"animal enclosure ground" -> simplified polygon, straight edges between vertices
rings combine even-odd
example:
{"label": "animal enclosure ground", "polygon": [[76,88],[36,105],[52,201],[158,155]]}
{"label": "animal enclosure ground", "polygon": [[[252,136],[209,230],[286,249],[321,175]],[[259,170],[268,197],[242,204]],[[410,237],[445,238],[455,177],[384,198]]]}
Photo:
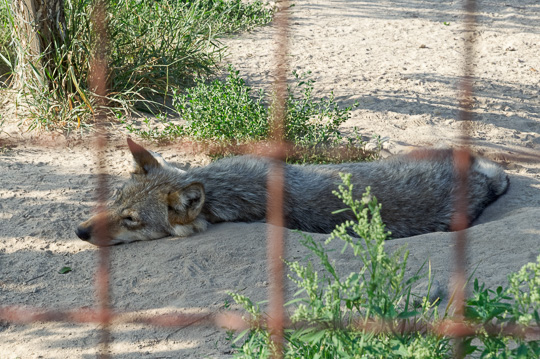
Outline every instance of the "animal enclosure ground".
{"label": "animal enclosure ground", "polygon": [[[320,95],[333,90],[338,100],[346,105],[360,101],[345,128],[357,127],[364,135],[376,134],[390,139],[388,151],[395,154],[411,146],[455,143],[460,127],[457,117],[457,86],[462,56],[461,2],[419,1],[394,1],[310,0],[296,3],[291,16],[291,70],[312,71]],[[538,256],[540,239],[540,163],[512,159],[517,154],[540,157],[540,27],[540,6],[536,0],[500,2],[479,1],[479,22],[476,61],[476,119],[472,131],[475,149],[506,165],[512,183],[508,193],[487,209],[470,232],[468,261],[476,276],[490,286],[504,285],[507,275]],[[38,140],[47,146],[27,143],[13,148],[1,148],[0,167],[0,303],[64,309],[94,306],[94,275],[97,261],[96,248],[76,238],[74,230],[78,223],[89,216],[94,202],[95,175],[93,150],[88,138],[41,135]],[[189,308],[190,312],[223,311],[230,300],[226,292],[234,289],[256,300],[266,299],[265,224],[228,223],[211,227],[207,232],[184,239],[172,238],[112,248],[112,300],[115,310],[158,313]],[[159,329],[132,325],[113,326],[112,355],[116,358],[227,358],[231,356],[225,332],[216,328]],[[0,322],[0,358],[91,358],[97,350],[98,334],[95,325],[37,323],[23,326]],[[265,27],[226,41],[231,55],[227,58],[252,86],[268,89],[272,80],[273,28]],[[413,271],[429,257],[435,276],[444,288],[451,274],[453,246],[451,233],[436,233],[388,242],[388,249],[407,244],[411,253],[409,266]],[[111,184],[119,185],[131,167],[131,158],[125,145],[125,134],[118,130],[107,153]],[[207,157],[176,153],[171,148],[149,147],[162,153],[165,159],[187,167],[207,163]],[[0,139],[38,136],[20,132],[10,104],[2,103],[5,122]],[[308,253],[298,243],[299,235],[288,231],[288,258],[301,259]],[[336,258],[346,271],[348,256]],[[57,273],[65,265],[73,269],[67,274]],[[326,236],[314,235],[320,241]]]}

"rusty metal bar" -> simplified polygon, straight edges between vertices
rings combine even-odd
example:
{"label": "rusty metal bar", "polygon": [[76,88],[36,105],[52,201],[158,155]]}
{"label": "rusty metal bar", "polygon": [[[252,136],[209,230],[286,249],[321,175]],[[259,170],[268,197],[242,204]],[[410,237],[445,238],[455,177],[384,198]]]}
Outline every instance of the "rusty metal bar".
{"label": "rusty metal bar", "polygon": [[[246,143],[237,143],[233,141],[227,142],[225,141],[217,143],[207,142],[197,142],[186,139],[182,139],[182,144],[162,144],[162,148],[173,148],[181,153],[188,154],[196,154],[203,153],[211,155],[233,155],[252,154],[258,156],[264,156],[268,157],[301,155],[307,153],[315,155],[326,154],[330,151],[344,160],[349,160],[361,157],[362,152],[369,157],[373,152],[359,148],[351,153],[347,148],[339,147],[323,148],[325,147],[308,148],[288,143],[282,143],[282,149],[278,152],[271,152],[276,150],[272,141],[262,141]],[[540,151],[528,148],[505,150],[503,146],[499,145],[491,145],[492,150],[480,154],[496,162],[519,162],[532,164],[536,164],[540,163]],[[20,145],[29,145],[38,146],[44,148],[51,148],[56,146],[49,140],[42,140],[39,138],[23,139],[15,138],[0,138],[0,145],[9,148],[16,147]],[[108,141],[108,147],[121,147],[125,146],[125,139],[118,139],[110,138]]]}
{"label": "rusty metal bar", "polygon": [[282,163],[277,160],[273,161],[268,178],[268,187],[267,222],[269,225],[267,231],[267,260],[269,280],[269,311],[270,315],[268,323],[268,328],[271,334],[271,338],[275,347],[273,358],[282,358],[282,347],[284,320],[284,283],[283,279],[284,275],[283,261],[284,253],[284,219],[283,210],[284,188],[284,167]]}
{"label": "rusty metal bar", "polygon": [[[470,145],[471,141],[470,132],[473,116],[473,90],[475,49],[474,44],[476,40],[475,34],[476,26],[476,0],[466,0],[464,6],[464,48],[462,62],[462,75],[459,87],[459,119],[461,123],[462,135],[460,139],[460,148],[454,150],[454,164],[456,172],[457,190],[454,200],[455,213],[451,225],[451,230],[455,231],[455,265],[453,279],[454,311],[455,324],[459,325],[464,319],[466,291],[466,266],[467,242],[466,229],[469,225],[468,206],[468,175],[471,164]],[[462,359],[465,355],[464,342],[459,336],[455,342],[454,356]]]}
{"label": "rusty metal bar", "polygon": [[[284,318],[284,328],[304,328],[308,327],[326,329],[330,326],[342,328],[352,327],[357,330],[364,330],[374,334],[391,333],[389,332],[432,334],[456,338],[468,337],[480,332],[493,336],[505,335],[525,338],[527,340],[540,340],[540,327],[536,325],[530,326],[525,326],[509,323],[503,325],[463,323],[448,319],[431,324],[427,323],[420,325],[405,319],[392,321],[358,319],[351,322],[347,321],[340,323],[314,323],[298,322],[292,323],[288,318]],[[155,315],[143,314],[139,312],[120,312],[116,313],[111,311],[109,317],[110,323],[121,324],[136,324],[167,328],[183,328],[193,326],[210,326],[238,331],[258,327],[268,328],[271,318],[263,317],[256,321],[248,319],[243,319],[242,315],[232,312],[223,313],[215,312],[209,312],[197,314],[172,312]],[[46,310],[39,308],[16,306],[5,306],[0,308],[0,319],[14,324],[27,324],[37,322],[102,323],[102,311],[98,309],[80,309],[64,311]]]}
{"label": "rusty metal bar", "polygon": [[94,230],[97,243],[100,247],[98,251],[98,267],[96,272],[95,281],[98,310],[97,316],[101,325],[100,332],[100,344],[97,357],[101,359],[110,359],[111,327],[112,312],[110,308],[110,256],[108,219],[106,215],[108,195],[109,191],[107,177],[107,164],[105,156],[105,150],[108,144],[107,140],[108,136],[106,124],[107,115],[105,112],[107,91],[108,69],[108,60],[107,56],[108,42],[106,6],[106,0],[95,0],[94,10],[91,21],[96,35],[96,40],[90,72],[89,80],[91,89],[96,95],[96,108],[94,112],[94,119],[96,130],[96,148],[97,176],[98,180],[97,187],[97,219]]}
{"label": "rusty metal bar", "polygon": [[280,8],[275,15],[274,22],[276,33],[275,42],[276,46],[275,55],[276,64],[274,86],[275,97],[272,110],[272,119],[270,133],[270,141],[275,142],[273,154],[273,162],[268,175],[267,194],[267,221],[268,225],[267,242],[267,260],[269,280],[269,309],[268,328],[273,345],[272,350],[272,358],[279,359],[283,357],[283,338],[285,321],[284,302],[284,247],[285,223],[283,207],[284,199],[285,176],[282,153],[285,149],[284,137],[287,112],[287,88],[288,60],[289,1],[285,0],[280,3]]}

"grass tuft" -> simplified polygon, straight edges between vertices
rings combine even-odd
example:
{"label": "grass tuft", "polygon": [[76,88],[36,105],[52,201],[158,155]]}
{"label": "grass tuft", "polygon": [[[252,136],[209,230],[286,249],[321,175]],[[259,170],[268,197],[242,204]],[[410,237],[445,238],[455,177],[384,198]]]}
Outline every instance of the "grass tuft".
{"label": "grass tuft", "polygon": [[[153,1],[131,0],[110,0],[108,4],[109,61],[110,77],[107,81],[110,89],[108,104],[112,109],[128,111],[134,108],[154,112],[166,107],[166,99],[171,93],[191,83],[194,77],[211,73],[223,54],[225,49],[219,41],[220,37],[233,32],[247,30],[267,23],[272,20],[273,9],[257,0],[246,3],[239,0],[169,0]],[[89,124],[88,119],[95,108],[94,96],[88,82],[92,57],[92,49],[97,40],[91,21],[93,6],[93,0],[65,0],[66,27],[64,41],[56,40],[56,45],[37,60],[47,59],[48,63],[44,68],[52,70],[41,73],[35,64],[18,64],[17,59],[22,57],[12,55],[24,50],[19,34],[10,31],[15,28],[14,16],[10,9],[10,0],[0,0],[0,59],[14,75],[26,68],[34,69],[32,77],[26,81],[21,92],[32,113],[32,128],[62,128],[68,130]],[[46,82],[49,87],[44,91]]]}

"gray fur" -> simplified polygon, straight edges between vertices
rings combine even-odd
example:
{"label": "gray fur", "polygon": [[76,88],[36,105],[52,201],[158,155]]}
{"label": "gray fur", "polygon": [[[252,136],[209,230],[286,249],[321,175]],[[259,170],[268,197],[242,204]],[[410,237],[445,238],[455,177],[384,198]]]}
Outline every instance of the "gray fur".
{"label": "gray fur", "polygon": [[[351,173],[355,196],[360,198],[366,187],[371,185],[371,192],[382,205],[381,215],[393,238],[406,237],[436,231],[448,231],[453,213],[457,185],[452,150],[432,150],[418,150],[408,155],[397,156],[381,161],[331,165],[285,165],[285,187],[284,210],[286,227],[309,232],[330,233],[337,225],[352,217],[349,210],[334,215],[332,212],[346,207],[332,192],[341,183],[339,172]],[[142,147],[129,145],[140,168],[124,186],[116,203],[123,208],[130,207],[129,201],[146,202],[138,208],[141,217],[153,218],[144,225],[158,228],[172,235],[188,235],[194,231],[204,230],[207,223],[238,221],[248,222],[262,221],[266,218],[267,182],[272,166],[270,159],[241,156],[222,159],[204,167],[182,171],[147,156],[148,152],[141,155]],[[468,214],[470,222],[477,218],[486,206],[494,201],[507,190],[509,184],[508,177],[497,164],[473,156],[468,179]],[[166,211],[177,211],[173,215],[184,215],[174,208],[182,207],[186,212],[190,206],[199,206],[196,217],[190,215],[175,232],[167,221]],[[158,211],[159,193],[180,193],[181,205],[162,204]],[[190,204],[188,196],[183,196],[181,191],[195,182],[202,193],[197,198],[198,203]],[[185,225],[190,225],[190,221],[196,223],[186,231]]]}

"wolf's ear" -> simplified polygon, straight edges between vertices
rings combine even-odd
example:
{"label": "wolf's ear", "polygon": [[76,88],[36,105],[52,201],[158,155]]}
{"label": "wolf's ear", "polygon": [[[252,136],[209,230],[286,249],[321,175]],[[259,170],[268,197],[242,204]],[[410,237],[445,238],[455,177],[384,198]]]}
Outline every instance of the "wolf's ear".
{"label": "wolf's ear", "polygon": [[186,224],[192,222],[200,213],[203,207],[205,199],[204,185],[198,182],[194,182],[180,190],[172,192],[168,194],[168,200],[169,208],[173,210],[169,212],[169,219],[172,224]]}
{"label": "wolf's ear", "polygon": [[145,149],[141,146],[137,144],[129,138],[127,139],[128,146],[133,156],[136,165],[135,168],[134,173],[139,173],[144,174],[148,173],[151,169],[160,167],[160,163],[158,161],[149,151]]}

